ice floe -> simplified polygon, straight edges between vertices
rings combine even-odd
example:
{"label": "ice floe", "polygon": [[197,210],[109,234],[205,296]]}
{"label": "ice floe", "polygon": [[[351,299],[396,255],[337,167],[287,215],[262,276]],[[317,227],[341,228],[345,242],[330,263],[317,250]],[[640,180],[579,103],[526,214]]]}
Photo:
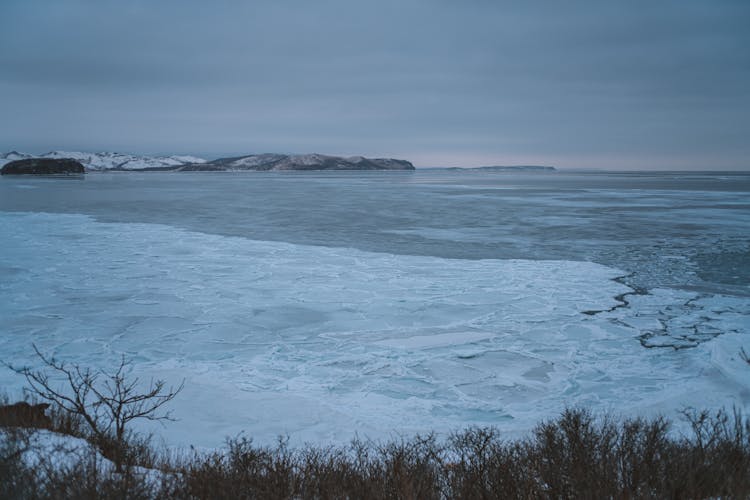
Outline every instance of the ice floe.
{"label": "ice floe", "polygon": [[[0,351],[2,359],[34,365],[31,343],[59,358],[104,369],[125,354],[134,360],[134,372],[143,379],[160,378],[187,386],[172,406],[179,421],[155,430],[173,445],[219,446],[225,437],[244,431],[261,443],[287,433],[294,442],[346,441],[356,434],[375,438],[429,431],[448,431],[471,425],[494,425],[511,432],[528,430],[541,418],[556,416],[564,407],[579,405],[616,413],[673,414],[684,407],[746,406],[750,400],[750,368],[739,355],[749,331],[750,303],[745,299],[663,289],[640,295],[615,279],[624,272],[588,261],[472,260],[386,254],[343,248],[329,248],[206,234],[157,224],[103,223],[86,216],[37,213],[0,213]],[[692,349],[652,349],[664,335],[683,339]],[[18,392],[24,381],[8,370],[0,370],[0,385]],[[710,341],[694,343],[696,334]],[[696,319],[712,328],[695,327]]]}

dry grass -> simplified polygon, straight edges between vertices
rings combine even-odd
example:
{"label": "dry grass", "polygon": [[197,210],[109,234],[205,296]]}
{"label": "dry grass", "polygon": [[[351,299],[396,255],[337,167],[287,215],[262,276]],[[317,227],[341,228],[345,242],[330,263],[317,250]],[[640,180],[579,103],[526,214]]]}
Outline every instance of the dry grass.
{"label": "dry grass", "polygon": [[[355,441],[346,446],[290,448],[284,439],[273,446],[256,446],[247,438],[230,439],[225,450],[176,458],[154,451],[145,440],[133,439],[128,448],[134,450],[123,473],[106,466],[94,454],[67,465],[46,463],[31,469],[20,458],[29,431],[8,428],[0,445],[0,498],[108,498],[263,499],[286,498],[333,499],[551,498],[750,498],[750,424],[738,413],[685,413],[692,427],[691,436],[677,437],[668,433],[669,422],[663,419],[598,419],[586,410],[567,410],[557,419],[541,423],[526,439],[506,440],[493,428],[471,428],[439,441],[433,434],[385,443]],[[52,417],[58,429],[81,436],[82,426],[53,412]],[[149,475],[135,465],[158,466],[163,472]]]}

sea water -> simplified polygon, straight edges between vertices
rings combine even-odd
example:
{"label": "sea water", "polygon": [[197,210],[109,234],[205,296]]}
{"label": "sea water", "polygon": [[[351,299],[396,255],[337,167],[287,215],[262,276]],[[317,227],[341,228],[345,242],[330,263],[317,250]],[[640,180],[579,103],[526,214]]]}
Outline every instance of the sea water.
{"label": "sea water", "polygon": [[[31,344],[63,361],[108,370],[124,355],[132,361],[131,376],[186,385],[171,407],[179,420],[155,431],[171,445],[215,446],[241,432],[264,444],[283,434],[295,442],[344,442],[356,435],[376,439],[433,431],[448,432],[472,425],[495,426],[512,436],[571,406],[624,415],[663,415],[675,419],[684,408],[750,407],[750,365],[740,355],[750,344],[750,175],[705,173],[533,173],[420,170],[415,172],[275,173],[90,173],[83,179],[12,177],[0,178],[0,359],[18,365],[40,366]],[[25,380],[3,367],[0,384],[10,394],[19,393]]]}

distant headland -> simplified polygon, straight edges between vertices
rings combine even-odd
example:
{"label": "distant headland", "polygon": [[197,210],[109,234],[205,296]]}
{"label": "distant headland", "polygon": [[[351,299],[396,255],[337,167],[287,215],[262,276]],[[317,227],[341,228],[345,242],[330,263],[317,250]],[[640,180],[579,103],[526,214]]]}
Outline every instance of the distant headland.
{"label": "distant headland", "polygon": [[457,171],[486,171],[509,172],[547,172],[556,171],[556,168],[552,166],[526,165],[515,165],[511,166],[492,166],[470,167],[447,167],[440,170]]}

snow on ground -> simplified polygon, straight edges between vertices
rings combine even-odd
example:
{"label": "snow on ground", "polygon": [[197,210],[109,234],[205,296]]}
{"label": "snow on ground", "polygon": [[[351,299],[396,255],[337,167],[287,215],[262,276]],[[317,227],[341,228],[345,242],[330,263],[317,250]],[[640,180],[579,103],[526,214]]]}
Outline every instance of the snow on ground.
{"label": "snow on ground", "polygon": [[[91,465],[95,463],[99,473],[105,475],[116,471],[115,464],[104,456],[92,445],[83,439],[42,429],[24,429],[0,428],[0,448],[6,444],[6,439],[13,435],[12,442],[21,447],[21,459],[26,466],[32,468],[44,468],[52,466],[58,470],[66,470],[82,464]],[[138,466],[133,468],[131,472],[144,478],[148,481],[157,484],[161,481],[163,473],[159,470],[146,468]]]}
{"label": "snow on ground", "polygon": [[[174,445],[219,446],[225,437],[244,431],[260,443],[272,442],[278,434],[288,434],[293,442],[345,442],[355,435],[378,438],[433,430],[448,431],[471,425],[494,425],[512,432],[525,432],[543,418],[554,417],[567,406],[585,406],[598,411],[645,415],[663,413],[672,419],[683,407],[715,408],[750,403],[750,369],[739,356],[750,318],[748,301],[717,296],[703,300],[689,292],[661,289],[650,295],[629,296],[630,308],[615,298],[632,290],[614,280],[619,270],[588,262],[511,260],[467,260],[382,254],[343,248],[327,248],[204,234],[155,224],[99,223],[86,216],[0,212],[0,352],[15,363],[37,365],[30,343],[60,358],[94,367],[110,367],[123,352],[135,362],[134,373],[143,379],[162,378],[175,385],[185,378],[185,389],[171,405],[180,421],[151,429]],[[727,333],[691,349],[644,349],[638,337],[645,330],[658,331],[665,308],[693,299],[694,312]],[[19,391],[24,381],[8,370],[0,370],[0,385]]]}

